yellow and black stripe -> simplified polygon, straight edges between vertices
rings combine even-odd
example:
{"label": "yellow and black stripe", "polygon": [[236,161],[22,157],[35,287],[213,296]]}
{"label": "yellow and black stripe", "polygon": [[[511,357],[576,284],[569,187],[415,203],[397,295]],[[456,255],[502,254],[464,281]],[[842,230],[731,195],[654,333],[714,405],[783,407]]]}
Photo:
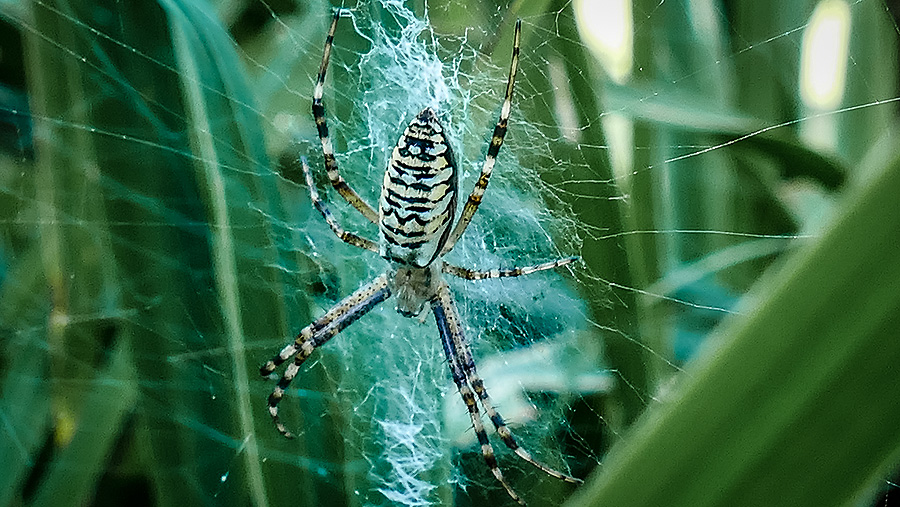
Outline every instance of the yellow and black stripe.
{"label": "yellow and black stripe", "polygon": [[578,258],[570,257],[531,266],[481,271],[455,266],[442,261],[441,256],[449,252],[464,232],[481,202],[506,133],[512,105],[513,88],[518,65],[521,22],[516,23],[512,56],[504,101],[483,163],[480,177],[466,202],[459,220],[454,227],[458,187],[458,168],[444,130],[434,111],[427,107],[413,119],[400,137],[392,152],[384,178],[377,212],[359,197],[340,175],[328,129],[323,101],[324,85],[338,20],[346,11],[336,9],[329,29],[313,95],[312,109],[322,147],[327,175],[333,188],[349,203],[380,229],[379,244],[343,229],[320,197],[306,159],[301,159],[312,202],[335,234],[343,241],[360,248],[376,252],[393,264],[391,269],[338,303],[318,319],[300,331],[294,341],[283,348],[260,368],[262,376],[269,376],[281,365],[291,360],[268,399],[268,411],[278,431],[286,437],[293,437],[279,419],[278,406],[306,359],[320,346],[379,304],[393,295],[397,301],[397,311],[406,316],[417,316],[426,304],[431,305],[453,379],[468,410],[484,460],[496,479],[517,503],[524,505],[524,501],[506,482],[482,421],[479,405],[484,409],[504,444],[518,456],[551,476],[573,483],[581,480],[557,471],[534,459],[515,439],[503,418],[496,410],[478,373],[448,286],[440,274],[444,273],[470,280],[520,276],[569,264]]}
{"label": "yellow and black stripe", "polygon": [[399,264],[420,267],[428,266],[437,258],[446,240],[455,214],[457,186],[457,168],[453,153],[440,122],[432,109],[426,108],[416,116],[402,134],[392,153],[383,181],[379,210],[379,221],[381,236],[380,255],[388,260]]}

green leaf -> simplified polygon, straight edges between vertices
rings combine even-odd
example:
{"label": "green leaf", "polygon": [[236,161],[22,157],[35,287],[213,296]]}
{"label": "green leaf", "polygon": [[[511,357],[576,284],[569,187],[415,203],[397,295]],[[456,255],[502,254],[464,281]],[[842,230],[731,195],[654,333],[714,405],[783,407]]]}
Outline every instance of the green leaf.
{"label": "green leaf", "polygon": [[824,234],[759,283],[740,311],[710,340],[703,354],[686,371],[677,389],[644,415],[632,430],[632,436],[613,449],[596,476],[568,505],[648,506],[801,506],[844,505],[863,494],[900,459],[900,398],[896,397],[897,366],[900,362],[900,266],[896,239],[900,237],[900,154],[896,150],[898,136],[893,132],[861,167],[869,175],[848,193],[839,213]]}

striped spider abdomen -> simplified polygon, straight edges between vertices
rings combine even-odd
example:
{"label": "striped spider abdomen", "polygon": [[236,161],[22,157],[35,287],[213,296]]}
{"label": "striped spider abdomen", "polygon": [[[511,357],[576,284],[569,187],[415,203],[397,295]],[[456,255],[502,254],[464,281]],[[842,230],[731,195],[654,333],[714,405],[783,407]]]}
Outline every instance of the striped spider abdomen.
{"label": "striped spider abdomen", "polygon": [[380,255],[387,260],[397,264],[423,268],[435,261],[447,240],[455,216],[457,185],[457,169],[454,155],[435,112],[430,108],[425,108],[411,122],[400,137],[392,152],[384,178],[379,207]]}

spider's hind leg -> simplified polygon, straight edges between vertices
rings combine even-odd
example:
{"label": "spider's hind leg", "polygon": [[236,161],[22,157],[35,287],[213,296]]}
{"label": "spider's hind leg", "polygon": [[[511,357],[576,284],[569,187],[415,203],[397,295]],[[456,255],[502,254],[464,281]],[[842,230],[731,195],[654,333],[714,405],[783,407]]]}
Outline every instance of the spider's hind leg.
{"label": "spider's hind leg", "polygon": [[327,124],[323,99],[325,78],[330,59],[337,24],[345,9],[335,8],[333,18],[326,39],[324,50],[313,94],[312,111],[321,143],[325,161],[325,168],[332,187],[350,204],[368,219],[371,223],[378,223],[378,213],[356,193],[344,180],[339,171]]}
{"label": "spider's hind leg", "polygon": [[317,190],[307,161],[305,157],[301,157],[301,163],[306,181],[309,188],[310,197],[314,205],[323,217],[331,229],[339,239],[351,245],[377,253],[379,252],[378,246],[374,242],[347,231],[342,228],[320,197]]}
{"label": "spider's hind leg", "polygon": [[441,253],[443,255],[451,251],[468,226],[481,203],[500,149],[503,143],[508,127],[508,122],[511,112],[514,84],[517,71],[519,58],[521,23],[520,18],[515,24],[514,43],[505,96],[500,115],[492,136],[482,168],[480,177],[468,198],[459,219],[443,247]]}

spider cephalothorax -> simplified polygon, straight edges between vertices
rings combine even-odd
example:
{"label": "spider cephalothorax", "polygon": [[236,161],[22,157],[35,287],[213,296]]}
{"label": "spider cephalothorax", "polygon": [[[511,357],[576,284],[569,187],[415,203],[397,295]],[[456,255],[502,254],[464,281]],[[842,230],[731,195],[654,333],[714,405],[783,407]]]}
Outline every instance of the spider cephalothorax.
{"label": "spider cephalothorax", "polygon": [[536,460],[518,444],[504,420],[495,409],[479,375],[449,288],[443,277],[444,273],[470,280],[518,276],[566,265],[577,258],[569,257],[532,266],[502,270],[478,271],[452,265],[442,260],[463,234],[480,204],[507,129],[514,83],[518,62],[521,22],[516,23],[512,58],[503,105],[488,148],[479,179],[467,200],[458,221],[454,224],[457,189],[457,167],[443,128],[433,110],[427,107],[412,120],[393,149],[384,178],[377,212],[353,191],[340,175],[328,131],[322,99],[325,78],[337,23],[343,11],[336,10],[329,30],[314,92],[312,108],[322,145],[326,171],[333,188],[349,203],[380,229],[380,241],[376,243],[343,229],[320,198],[305,158],[301,159],[312,202],[338,237],[349,244],[377,253],[391,264],[389,270],[338,303],[321,317],[301,330],[296,339],[261,367],[261,375],[267,376],[288,359],[292,359],[268,399],[268,410],[279,432],[286,437],[292,437],[278,417],[278,405],[305,360],[320,346],[386,299],[395,296],[397,311],[406,317],[419,315],[427,304],[431,307],[454,383],[467,407],[484,459],[494,476],[514,500],[524,505],[524,501],[507,483],[500,469],[482,422],[479,405],[484,409],[503,443],[518,456],[550,475],[571,483],[581,483],[578,479],[559,472]]}
{"label": "spider cephalothorax", "polygon": [[396,309],[402,315],[409,317],[418,316],[424,309],[425,305],[436,297],[440,286],[443,281],[439,264],[434,263],[423,268],[402,265],[396,266],[389,274],[389,285],[392,291],[396,296]]}

